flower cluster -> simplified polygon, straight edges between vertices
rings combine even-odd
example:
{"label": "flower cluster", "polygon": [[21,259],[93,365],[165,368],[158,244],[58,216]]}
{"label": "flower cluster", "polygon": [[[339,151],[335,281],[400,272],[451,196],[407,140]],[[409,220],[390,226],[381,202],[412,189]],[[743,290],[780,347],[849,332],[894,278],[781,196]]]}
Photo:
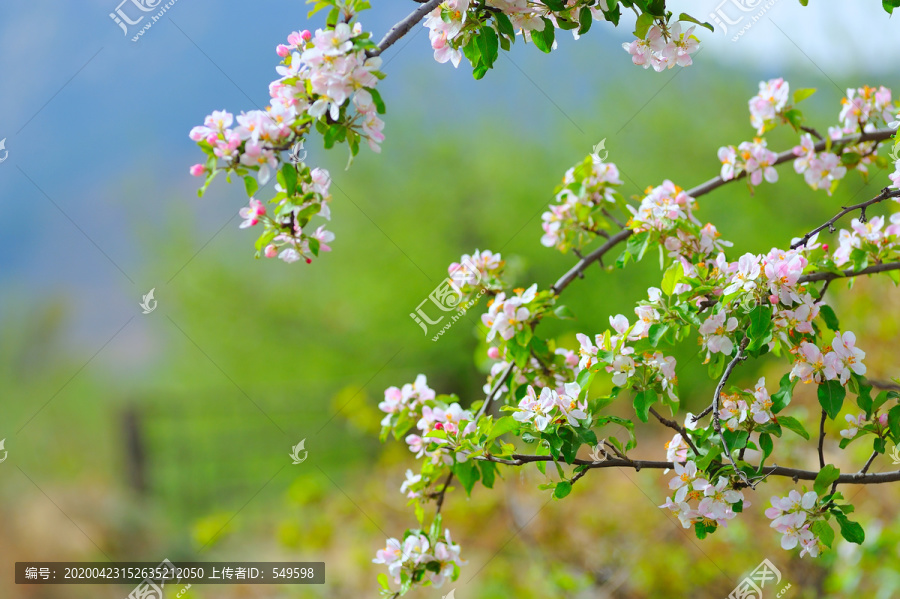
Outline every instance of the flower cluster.
{"label": "flower cluster", "polygon": [[812,524],[821,519],[823,510],[817,506],[818,496],[816,492],[810,491],[801,495],[798,491],[792,490],[787,497],[772,496],[771,501],[772,507],[765,511],[766,516],[774,521],[769,525],[783,535],[781,541],[782,549],[790,550],[800,545],[801,549],[800,556],[809,555],[813,557],[817,557],[823,545],[819,538],[815,535],[811,529]]}
{"label": "flower cluster", "polygon": [[740,429],[751,430],[755,424],[761,425],[775,419],[772,410],[773,403],[766,387],[765,377],[761,377],[752,391],[748,389],[740,393],[728,394],[722,392],[719,416],[723,426],[730,431],[735,431]]}
{"label": "flower cluster", "polygon": [[766,131],[775,127],[778,122],[778,118],[783,112],[789,100],[789,85],[782,77],[759,83],[759,93],[748,101],[751,125],[757,130],[757,135],[761,135]]}
{"label": "flower cluster", "polygon": [[884,413],[880,414],[873,414],[872,418],[867,418],[866,413],[861,413],[855,416],[851,414],[846,415],[847,428],[840,431],[840,435],[848,442],[858,436],[860,432],[867,433],[871,432],[881,436],[885,431],[888,425],[888,414]]}
{"label": "flower cluster", "polygon": [[840,156],[827,151],[817,153],[811,136],[807,133],[801,136],[801,144],[793,148],[793,154],[798,157],[794,161],[793,165],[796,172],[803,175],[806,182],[812,189],[824,189],[830,196],[838,181],[844,177],[847,171],[846,167],[842,166]]}
{"label": "flower cluster", "polygon": [[674,491],[674,495],[667,497],[665,503],[659,507],[669,509],[679,520],[685,529],[697,523],[711,531],[720,526],[727,526],[727,522],[735,517],[737,513],[751,504],[745,500],[742,492],[730,488],[728,479],[720,476],[715,486],[704,478],[693,460],[684,464],[674,463],[676,477],[669,481],[669,489]]}
{"label": "flower cluster", "polygon": [[426,402],[434,400],[436,396],[435,391],[427,386],[427,379],[425,375],[419,373],[414,383],[408,383],[399,388],[393,385],[384,391],[384,401],[379,403],[378,408],[387,414],[381,422],[382,427],[390,427],[395,424],[401,415],[416,414],[420,413]]}
{"label": "flower cluster", "polygon": [[628,224],[636,231],[672,231],[682,221],[688,221],[699,224],[693,214],[696,201],[679,186],[667,179],[659,187],[648,187],[639,207],[635,208],[629,205],[632,216]]}
{"label": "flower cluster", "polygon": [[892,102],[892,95],[891,90],[883,86],[876,88],[866,86],[859,88],[848,88],[846,97],[841,99],[842,108],[839,115],[840,129],[830,129],[829,133],[847,134],[859,132],[870,131],[896,120],[898,109]]}
{"label": "flower cluster", "polygon": [[556,190],[555,198],[557,203],[550,206],[550,210],[542,214],[544,234],[540,243],[546,247],[554,247],[563,252],[571,248],[579,249],[598,235],[607,226],[608,220],[603,213],[606,208],[615,205],[618,195],[617,188],[622,185],[616,164],[605,162],[595,153],[590,155],[582,162],[566,171],[562,183]]}
{"label": "flower cluster", "polygon": [[488,312],[482,315],[482,322],[489,329],[485,340],[490,343],[498,334],[503,339],[508,341],[514,337],[518,331],[524,330],[532,317],[532,312],[525,306],[536,299],[538,285],[534,284],[526,290],[522,289],[516,290],[512,296],[508,297],[502,291],[488,303],[489,308]]}
{"label": "flower cluster", "polygon": [[384,548],[377,551],[373,563],[387,565],[389,575],[395,584],[408,584],[412,582],[421,582],[426,576],[433,586],[440,587],[448,580],[455,580],[459,573],[459,567],[468,563],[460,559],[461,548],[459,544],[453,544],[449,529],[445,529],[443,534],[435,538],[435,534],[426,535],[419,531],[408,531],[402,542],[395,538],[388,539]]}
{"label": "flower cluster", "polygon": [[566,383],[562,394],[546,387],[542,389],[538,397],[532,385],[528,386],[526,394],[519,403],[513,415],[514,419],[520,422],[529,424],[537,431],[542,432],[552,424],[566,425],[579,428],[588,417],[586,401],[579,402],[578,398],[582,390],[577,383]]}
{"label": "flower cluster", "polygon": [[498,288],[501,284],[500,278],[505,264],[500,254],[494,253],[489,250],[480,251],[476,249],[472,255],[463,254],[459,262],[452,262],[448,268],[449,278],[465,293],[471,293],[480,288]]}
{"label": "flower cluster", "polygon": [[672,68],[677,65],[683,67],[692,65],[691,55],[699,49],[699,40],[693,34],[695,27],[692,26],[682,33],[681,23],[677,22],[671,26],[655,24],[650,27],[644,39],[637,39],[631,42],[622,44],[624,50],[631,55],[633,63],[646,69],[651,67],[657,72]]}
{"label": "flower cluster", "polygon": [[[215,176],[222,170],[244,177],[251,205],[241,211],[243,229],[262,222],[266,225],[257,245],[258,255],[277,256],[286,262],[295,262],[302,258],[309,262],[322,251],[328,251],[327,243],[334,235],[321,227],[308,234],[304,229],[311,217],[317,215],[328,219],[330,175],[323,169],[309,169],[301,159],[290,158],[293,164],[282,161],[282,151],[301,146],[313,126],[325,135],[326,148],[338,141],[347,141],[353,155],[357,153],[360,140],[365,139],[373,151],[380,151],[384,124],[377,115],[385,110],[375,86],[382,75],[378,70],[382,59],[366,55],[374,46],[360,24],[338,23],[313,34],[308,31],[294,32],[276,50],[283,63],[275,69],[280,77],[269,84],[270,104],[265,110],[251,110],[236,116],[225,111],[215,111],[204,119],[204,125],[192,128],[190,136],[208,156],[208,162],[191,167],[192,175],[206,177],[206,183],[200,191],[201,195]],[[278,179],[272,217],[267,217],[265,207],[254,195],[260,186],[266,185],[276,174]],[[246,174],[256,172],[256,182]]]}
{"label": "flower cluster", "polygon": [[837,331],[831,346],[827,346],[822,349],[812,343],[804,341],[799,347],[794,349],[796,360],[791,372],[791,378],[797,377],[804,383],[814,382],[819,383],[829,380],[839,380],[841,385],[845,385],[852,374],[862,375],[866,373],[866,367],[862,362],[865,357],[865,352],[855,346],[856,339],[855,334],[849,331],[842,334]]}
{"label": "flower cluster", "polygon": [[733,179],[745,172],[751,186],[758,186],[764,180],[774,184],[778,179],[778,173],[774,167],[778,158],[777,154],[767,148],[767,142],[761,138],[755,138],[752,142],[743,142],[736,148],[730,145],[719,148],[718,157],[722,165],[720,173],[721,178],[726,181]]}
{"label": "flower cluster", "polygon": [[900,248],[900,211],[890,216],[889,224],[885,226],[886,222],[883,216],[875,216],[864,221],[858,218],[852,219],[850,230],[841,229],[839,233],[839,245],[833,254],[833,260],[836,266],[843,266],[849,262],[858,268],[864,268],[867,263],[875,263],[895,259]]}

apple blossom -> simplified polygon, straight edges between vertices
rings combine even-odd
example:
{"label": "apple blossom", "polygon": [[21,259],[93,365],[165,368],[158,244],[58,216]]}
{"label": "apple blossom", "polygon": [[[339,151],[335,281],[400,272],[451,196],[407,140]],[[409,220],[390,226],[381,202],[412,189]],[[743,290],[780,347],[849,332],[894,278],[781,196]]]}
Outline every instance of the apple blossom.
{"label": "apple blossom", "polygon": [[748,101],[749,106],[751,125],[757,129],[757,134],[762,135],[766,129],[774,125],[776,118],[784,109],[789,99],[789,85],[782,77],[759,83],[759,93]]}

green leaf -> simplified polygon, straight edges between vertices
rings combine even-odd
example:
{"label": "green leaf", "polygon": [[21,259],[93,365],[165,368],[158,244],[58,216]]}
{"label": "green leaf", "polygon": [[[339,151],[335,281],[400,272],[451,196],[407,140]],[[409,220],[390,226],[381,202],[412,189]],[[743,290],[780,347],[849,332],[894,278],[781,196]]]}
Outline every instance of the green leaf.
{"label": "green leaf", "polygon": [[563,320],[568,320],[576,318],[574,314],[566,305],[560,305],[555,307],[553,311],[554,315]]}
{"label": "green leaf", "polygon": [[833,309],[827,305],[821,305],[819,313],[828,328],[834,331],[838,331],[840,328],[839,321]]}
{"label": "green leaf", "polygon": [[453,466],[453,470],[468,495],[471,495],[471,492],[475,484],[480,478],[480,474],[478,469],[475,464],[476,460],[469,459],[465,462],[457,463]]}
{"label": "green leaf", "polygon": [[495,421],[490,433],[485,441],[485,445],[504,434],[510,432],[519,428],[520,423],[511,416],[504,416]]}
{"label": "green leaf", "polygon": [[578,20],[580,26],[578,32],[579,36],[586,34],[590,29],[594,19],[590,9],[588,6],[583,6],[580,11]]}
{"label": "green leaf", "polygon": [[256,178],[250,175],[248,175],[243,178],[244,179],[245,189],[248,197],[253,197],[258,189],[258,184]]}
{"label": "green leaf", "polygon": [[510,20],[506,14],[502,12],[495,12],[493,15],[497,23],[500,33],[512,39],[515,39],[515,30]]}
{"label": "green leaf", "polygon": [[822,497],[828,494],[830,486],[837,480],[840,475],[840,470],[832,465],[828,464],[820,470],[814,482],[814,489],[817,494]]}
{"label": "green leaf", "polygon": [[657,400],[657,395],[655,391],[651,390],[642,390],[634,397],[634,408],[639,419],[643,422],[648,422],[649,413],[649,409]]}
{"label": "green leaf", "polygon": [[833,420],[837,417],[841,410],[846,393],[844,387],[836,380],[829,380],[818,385],[818,399],[820,404],[827,414]]}
{"label": "green leaf", "polygon": [[840,525],[840,531],[843,538],[849,542],[861,545],[865,539],[865,534],[863,529],[860,524],[849,520],[847,517],[840,513],[835,513],[835,517]]}
{"label": "green leaf", "polygon": [[645,39],[650,27],[653,25],[655,19],[654,16],[648,13],[644,12],[637,19],[634,34],[638,39]]}
{"label": "green leaf", "polygon": [[483,26],[480,30],[480,34],[478,37],[478,42],[483,64],[488,68],[492,67],[495,61],[498,56],[499,42],[497,34],[492,27]]}
{"label": "green leaf", "polygon": [[749,438],[749,432],[744,430],[731,431],[726,429],[722,431],[722,435],[728,447],[729,451],[745,447]]}
{"label": "green leaf", "polygon": [[759,436],[759,445],[763,452],[763,461],[773,452],[774,447],[773,441],[770,434],[766,433],[761,433]]}
{"label": "green leaf", "polygon": [[554,490],[554,497],[558,499],[562,499],[569,495],[572,489],[572,484],[567,481],[560,481],[556,486]]}
{"label": "green leaf", "polygon": [[367,88],[367,89],[372,97],[376,109],[379,114],[385,114],[386,110],[385,104],[380,93],[377,89],[373,88]]}
{"label": "green leaf", "polygon": [[535,46],[544,53],[548,53],[551,51],[555,38],[555,28],[552,22],[547,18],[543,16],[544,28],[542,31],[537,31],[533,30],[531,33],[531,39]]}
{"label": "green leaf", "polygon": [[797,89],[794,93],[793,103],[798,103],[812,96],[817,91],[816,88],[800,88],[802,89]]}
{"label": "green leaf", "polygon": [[656,347],[663,336],[667,333],[669,329],[669,325],[661,323],[654,323],[650,328],[648,334],[649,339],[652,345]]}
{"label": "green leaf", "polygon": [[785,374],[780,381],[780,386],[779,391],[771,395],[773,413],[776,414],[789,405],[791,401],[792,391],[796,383],[796,380],[791,380],[790,374]]}
{"label": "green leaf", "polygon": [[778,422],[782,427],[792,431],[807,440],[809,440],[810,436],[801,423],[795,418],[787,416],[777,417]]}
{"label": "green leaf", "polygon": [[482,484],[487,488],[492,488],[496,477],[496,472],[497,468],[494,462],[478,460],[478,465],[481,470],[481,474]]}
{"label": "green leaf", "polygon": [[803,120],[803,116],[801,111],[797,109],[791,109],[784,112],[784,118],[797,130],[802,124]]}
{"label": "green leaf", "polygon": [[759,305],[750,312],[750,326],[748,330],[748,334],[752,342],[748,348],[751,351],[756,349],[769,342],[774,324],[772,318],[772,308],[769,306],[763,306]]}
{"label": "green leaf", "polygon": [[831,548],[835,537],[834,531],[829,523],[825,520],[817,520],[811,525],[810,529],[826,547]]}
{"label": "green leaf", "polygon": [[684,270],[680,261],[675,261],[666,271],[664,274],[661,285],[661,290],[668,296],[672,296],[675,288],[684,276]]}
{"label": "green leaf", "polygon": [[678,20],[681,21],[691,22],[706,28],[709,30],[714,32],[714,27],[710,23],[706,22],[702,22],[695,18],[685,13],[680,13]]}
{"label": "green leaf", "polygon": [[900,405],[895,405],[888,411],[888,424],[892,438],[895,443],[900,443]]}

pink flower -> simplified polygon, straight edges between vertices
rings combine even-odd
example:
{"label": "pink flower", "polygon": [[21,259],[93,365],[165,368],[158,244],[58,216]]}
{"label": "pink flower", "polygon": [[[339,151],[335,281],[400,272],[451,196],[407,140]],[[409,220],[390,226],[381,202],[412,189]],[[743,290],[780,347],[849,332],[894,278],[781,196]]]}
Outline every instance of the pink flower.
{"label": "pink flower", "polygon": [[258,224],[262,216],[265,216],[265,207],[261,202],[253,198],[249,199],[249,206],[242,208],[239,212],[240,217],[245,220],[238,226],[243,229]]}
{"label": "pink flower", "polygon": [[206,172],[206,165],[197,163],[190,168],[190,175],[197,177],[203,176]]}

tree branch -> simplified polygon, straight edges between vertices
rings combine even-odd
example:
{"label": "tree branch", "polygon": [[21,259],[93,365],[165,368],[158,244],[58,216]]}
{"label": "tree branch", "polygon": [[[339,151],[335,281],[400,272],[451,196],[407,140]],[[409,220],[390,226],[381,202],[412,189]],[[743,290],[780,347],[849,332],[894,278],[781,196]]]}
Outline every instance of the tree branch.
{"label": "tree branch", "polygon": [[806,234],[790,246],[791,249],[795,249],[804,245],[808,242],[810,238],[827,227],[833,233],[835,222],[847,214],[856,210],[860,210],[860,221],[866,222],[866,210],[868,206],[878,203],[887,199],[900,196],[900,190],[895,190],[891,191],[888,187],[884,187],[880,194],[871,199],[849,207],[843,207],[842,211],[821,225]]}
{"label": "tree branch", "polygon": [[661,415],[652,407],[648,408],[652,415],[657,418],[658,421],[664,425],[677,431],[689,446],[694,453],[695,456],[699,457],[700,453],[690,438],[685,428],[678,425],[676,421],[665,418]]}
{"label": "tree branch", "polygon": [[[625,460],[612,458],[602,461],[594,461],[575,458],[572,465],[585,466],[589,469],[616,468],[632,468],[636,471],[643,469],[672,469],[677,462],[634,460]],[[900,470],[882,473],[865,473],[841,474],[836,482],[842,484],[880,484],[900,481]],[[513,466],[521,466],[529,463],[542,462],[550,462],[554,460],[552,456],[540,455],[513,454],[511,459],[500,458],[487,454],[473,458],[477,460],[488,461]],[[819,473],[819,470],[811,471],[786,467],[775,466],[765,467],[768,476],[776,476],[790,478],[796,482],[800,480],[814,481]]]}
{"label": "tree branch", "polygon": [[900,269],[900,262],[885,263],[878,264],[856,271],[852,269],[845,270],[840,274],[828,271],[814,273],[802,276],[798,280],[799,283],[804,283],[820,281],[830,281],[836,279],[853,277],[873,274]]}
{"label": "tree branch", "polygon": [[428,0],[406,17],[391,28],[378,44],[378,50],[369,52],[368,56],[378,56],[404,36],[430,12],[436,8],[443,0]]}
{"label": "tree branch", "polygon": [[720,416],[720,408],[719,401],[721,392],[724,386],[737,364],[745,359],[744,351],[749,343],[749,337],[746,332],[735,356],[727,366],[715,390],[712,407],[714,431],[719,435],[723,449],[736,474],[740,477],[743,482],[752,487],[752,485],[745,473],[738,469],[721,429]]}
{"label": "tree branch", "polygon": [[820,426],[819,430],[818,451],[818,455],[820,468],[825,468],[825,463],[823,449],[825,430],[824,430],[827,414],[823,408],[821,415]]}
{"label": "tree branch", "polygon": [[[881,129],[868,133],[856,134],[838,139],[832,141],[832,145],[857,143],[869,141],[875,141],[879,142],[890,138],[896,132],[892,129]],[[687,195],[697,198],[729,182],[739,180],[747,176],[745,171],[728,180],[723,180],[720,176],[712,179],[687,191]],[[773,165],[778,165],[793,160],[797,158],[791,149],[778,154],[777,158]],[[826,149],[827,141],[820,141],[814,145],[815,151],[820,152]]]}

